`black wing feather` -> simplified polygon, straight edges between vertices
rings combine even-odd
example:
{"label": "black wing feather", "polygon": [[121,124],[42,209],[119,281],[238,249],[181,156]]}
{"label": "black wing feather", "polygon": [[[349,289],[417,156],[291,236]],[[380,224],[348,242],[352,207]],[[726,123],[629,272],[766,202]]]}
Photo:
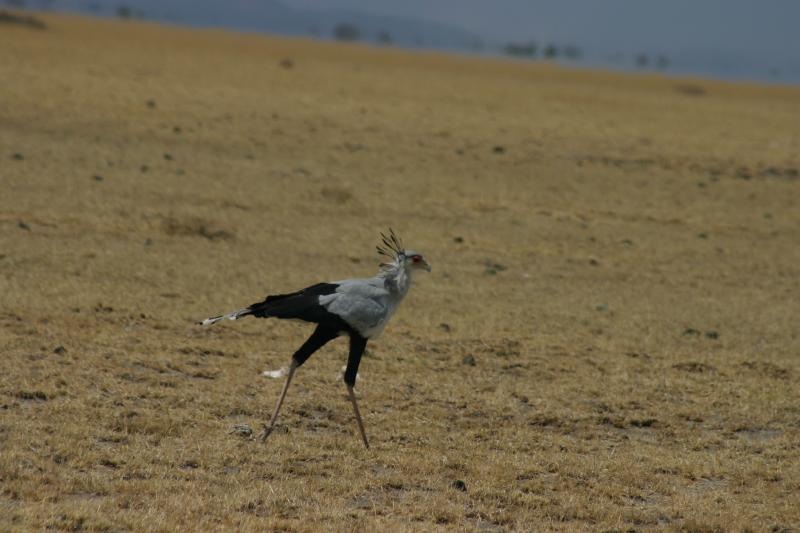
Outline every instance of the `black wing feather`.
{"label": "black wing feather", "polygon": [[246,314],[250,314],[256,317],[264,318],[271,317],[282,319],[298,319],[310,322],[321,323],[329,321],[333,315],[323,307],[319,305],[319,296],[334,293],[338,287],[338,284],[328,283],[319,283],[296,292],[285,294],[267,296],[264,301],[248,306]]}

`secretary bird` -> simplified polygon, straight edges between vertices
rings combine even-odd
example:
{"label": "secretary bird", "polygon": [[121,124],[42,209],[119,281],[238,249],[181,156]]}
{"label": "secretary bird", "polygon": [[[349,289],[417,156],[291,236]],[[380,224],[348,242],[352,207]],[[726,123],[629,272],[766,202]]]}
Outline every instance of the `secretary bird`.
{"label": "secretary bird", "polygon": [[368,340],[375,338],[381,333],[409,290],[414,272],[422,269],[430,271],[430,266],[423,255],[414,251],[404,249],[401,241],[391,229],[388,236],[381,233],[382,245],[377,246],[378,253],[388,258],[388,262],[381,263],[379,272],[372,278],[346,280],[316,284],[292,293],[267,296],[265,300],[245,308],[204,320],[200,324],[207,326],[225,319],[234,320],[250,315],[260,318],[296,319],[317,324],[313,333],[293,355],[286,380],[270,420],[264,427],[260,439],[263,443],[271,434],[294,373],[313,353],[338,336],[349,335],[349,354],[344,379],[364,445],[370,448],[353,390],[360,361]]}

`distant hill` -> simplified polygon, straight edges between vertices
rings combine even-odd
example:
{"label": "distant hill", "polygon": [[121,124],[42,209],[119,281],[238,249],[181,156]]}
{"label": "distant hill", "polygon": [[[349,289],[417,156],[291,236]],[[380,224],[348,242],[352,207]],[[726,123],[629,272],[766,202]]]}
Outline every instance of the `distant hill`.
{"label": "distant hill", "polygon": [[[729,80],[757,80],[781,83],[800,83],[800,62],[793,41],[782,47],[763,36],[772,19],[761,17],[759,33],[749,35],[742,29],[740,38],[730,41],[737,28],[743,28],[741,4],[738,18],[718,24],[715,9],[712,5],[696,6],[688,0],[658,4],[657,12],[664,20],[664,24],[653,24],[651,8],[619,0],[609,0],[605,7],[575,12],[571,3],[551,3],[529,8],[521,18],[529,28],[529,35],[511,34],[507,36],[487,24],[488,38],[452,23],[427,20],[424,15],[390,16],[368,12],[372,5],[368,0],[361,2],[368,10],[294,7],[278,0],[0,0],[9,6],[80,13],[98,16],[132,18],[197,27],[209,27],[326,39],[337,39],[415,48],[509,56],[525,60],[549,60],[576,66],[659,72],[668,74],[709,76]],[[447,3],[455,10],[456,0]]]}
{"label": "distant hill", "polygon": [[29,7],[84,13],[105,16],[123,16],[193,26],[234,28],[240,30],[334,39],[337,26],[344,25],[355,31],[341,36],[367,42],[376,42],[404,47],[410,47],[476,51],[483,47],[483,40],[479,35],[453,25],[409,17],[386,16],[359,11],[335,9],[325,10],[301,9],[290,7],[277,0],[264,0],[257,2],[238,0],[223,2],[216,0],[173,0],[168,3],[157,0],[121,0],[112,2],[97,0],[41,0],[28,2]]}

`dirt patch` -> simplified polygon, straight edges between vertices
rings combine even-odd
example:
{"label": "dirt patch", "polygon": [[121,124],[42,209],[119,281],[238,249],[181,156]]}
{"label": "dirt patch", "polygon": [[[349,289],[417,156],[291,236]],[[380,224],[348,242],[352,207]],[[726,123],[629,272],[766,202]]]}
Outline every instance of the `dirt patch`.
{"label": "dirt patch", "polygon": [[0,24],[7,24],[20,26],[38,30],[43,30],[47,28],[47,25],[40,19],[31,15],[25,15],[4,10],[0,10]]}
{"label": "dirt patch", "polygon": [[162,231],[167,235],[172,236],[179,236],[202,237],[211,241],[224,240],[231,240],[235,238],[235,232],[221,228],[213,223],[201,218],[193,218],[179,219],[168,217],[162,220],[161,227]]}

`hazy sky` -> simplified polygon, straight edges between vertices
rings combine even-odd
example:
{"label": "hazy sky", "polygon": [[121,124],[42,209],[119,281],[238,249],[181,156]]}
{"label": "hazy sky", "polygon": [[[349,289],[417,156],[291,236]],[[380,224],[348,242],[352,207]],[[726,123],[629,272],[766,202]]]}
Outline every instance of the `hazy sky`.
{"label": "hazy sky", "polygon": [[800,58],[800,0],[495,0],[283,0],[287,5],[319,9],[334,8],[351,8],[383,14],[421,17],[455,24],[493,40],[501,41],[530,38],[599,45],[605,48],[627,50],[639,47],[650,50],[677,51],[691,49],[718,51],[768,53]]}

